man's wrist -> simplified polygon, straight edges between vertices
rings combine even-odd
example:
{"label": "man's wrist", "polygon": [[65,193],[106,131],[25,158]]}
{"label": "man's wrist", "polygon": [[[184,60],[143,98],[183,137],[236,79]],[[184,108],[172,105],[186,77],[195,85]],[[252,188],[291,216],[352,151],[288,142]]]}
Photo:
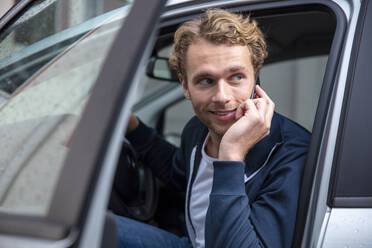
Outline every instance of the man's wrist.
{"label": "man's wrist", "polygon": [[224,142],[224,143],[221,142],[219,146],[218,155],[218,159],[220,160],[231,161],[235,161],[244,162],[245,157],[249,149],[250,148],[246,149],[247,148],[242,149],[242,147],[237,145],[236,143],[228,143]]}
{"label": "man's wrist", "polygon": [[226,161],[235,161],[244,162],[244,156],[242,156],[239,154],[230,153],[226,152],[221,152],[220,154],[219,152],[218,158],[219,160]]}

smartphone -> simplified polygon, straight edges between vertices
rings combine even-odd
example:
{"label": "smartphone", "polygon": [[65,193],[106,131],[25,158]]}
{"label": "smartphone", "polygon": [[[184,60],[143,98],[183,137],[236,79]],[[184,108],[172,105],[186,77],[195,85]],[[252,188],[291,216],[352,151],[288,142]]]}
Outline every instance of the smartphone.
{"label": "smartphone", "polygon": [[260,81],[258,76],[254,83],[254,85],[250,99],[254,99],[255,93],[255,89],[257,84],[260,85]]}

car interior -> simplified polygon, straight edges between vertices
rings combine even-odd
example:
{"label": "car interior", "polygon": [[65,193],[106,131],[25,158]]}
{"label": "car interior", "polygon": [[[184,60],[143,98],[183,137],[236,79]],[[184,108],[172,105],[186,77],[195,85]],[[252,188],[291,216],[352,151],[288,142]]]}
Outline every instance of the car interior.
{"label": "car interior", "polygon": [[[260,73],[261,85],[268,93],[276,104],[276,111],[297,122],[311,132],[314,124],[314,120],[327,62],[337,24],[333,13],[323,6],[315,5],[254,11],[248,11],[242,8],[234,8],[230,10],[248,15],[257,21],[265,36],[269,54]],[[194,12],[187,16],[182,16],[177,19],[163,18],[153,50],[146,66],[145,73],[141,78],[133,111],[143,122],[153,127],[171,143],[178,145],[183,126],[193,115],[191,104],[184,98],[175,73],[170,70],[167,62],[173,39],[173,34],[180,23],[199,15],[201,12]],[[117,169],[109,207],[114,213],[149,223],[179,235],[185,235],[184,212],[184,194],[167,189],[142,165],[139,157],[126,140]]]}

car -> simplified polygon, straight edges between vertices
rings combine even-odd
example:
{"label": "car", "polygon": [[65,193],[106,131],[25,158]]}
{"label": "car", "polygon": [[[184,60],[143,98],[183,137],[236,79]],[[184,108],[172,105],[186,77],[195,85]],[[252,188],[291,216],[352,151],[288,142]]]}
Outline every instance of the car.
{"label": "car", "polygon": [[178,146],[183,125],[193,114],[190,104],[184,97],[176,76],[169,68],[167,60],[171,47],[174,32],[179,24],[202,14],[206,8],[222,8],[249,15],[258,22],[267,40],[269,55],[260,74],[261,85],[276,103],[276,111],[295,121],[312,133],[300,191],[295,229],[292,247],[372,247],[371,229],[372,223],[372,156],[369,145],[372,135],[372,120],[369,109],[372,104],[371,92],[372,32],[372,4],[370,0],[299,0],[179,1],[147,0],[125,1],[119,0],[101,1],[21,0],[0,19],[0,247],[116,247],[116,226],[113,213],[133,218],[162,228],[179,235],[184,235],[184,195],[165,188],[141,162],[124,135],[129,114],[132,110],[142,121],[158,130],[167,140]]}

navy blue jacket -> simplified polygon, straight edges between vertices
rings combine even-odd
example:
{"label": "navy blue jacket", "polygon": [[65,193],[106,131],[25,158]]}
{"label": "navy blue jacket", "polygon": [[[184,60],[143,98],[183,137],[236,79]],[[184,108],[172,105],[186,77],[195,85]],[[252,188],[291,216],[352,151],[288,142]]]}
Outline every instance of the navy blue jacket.
{"label": "navy blue jacket", "polygon": [[[214,162],[214,175],[209,207],[207,213],[205,227],[205,247],[219,247],[224,248],[231,247],[235,248],[250,247],[290,247],[292,241],[296,215],[299,188],[309,143],[310,133],[295,123],[280,115],[275,113],[272,121],[270,134],[255,145],[246,155],[245,162],[227,161],[220,161]],[[209,130],[194,116],[187,124],[182,133],[180,149],[167,142],[152,129],[141,123],[136,130],[127,135],[127,137],[144,161],[163,182],[174,189],[186,191],[186,219],[189,237],[193,240],[194,235],[192,224],[189,217],[189,202],[192,182],[195,178],[201,158],[201,148]],[[248,180],[244,181],[244,172]]]}

